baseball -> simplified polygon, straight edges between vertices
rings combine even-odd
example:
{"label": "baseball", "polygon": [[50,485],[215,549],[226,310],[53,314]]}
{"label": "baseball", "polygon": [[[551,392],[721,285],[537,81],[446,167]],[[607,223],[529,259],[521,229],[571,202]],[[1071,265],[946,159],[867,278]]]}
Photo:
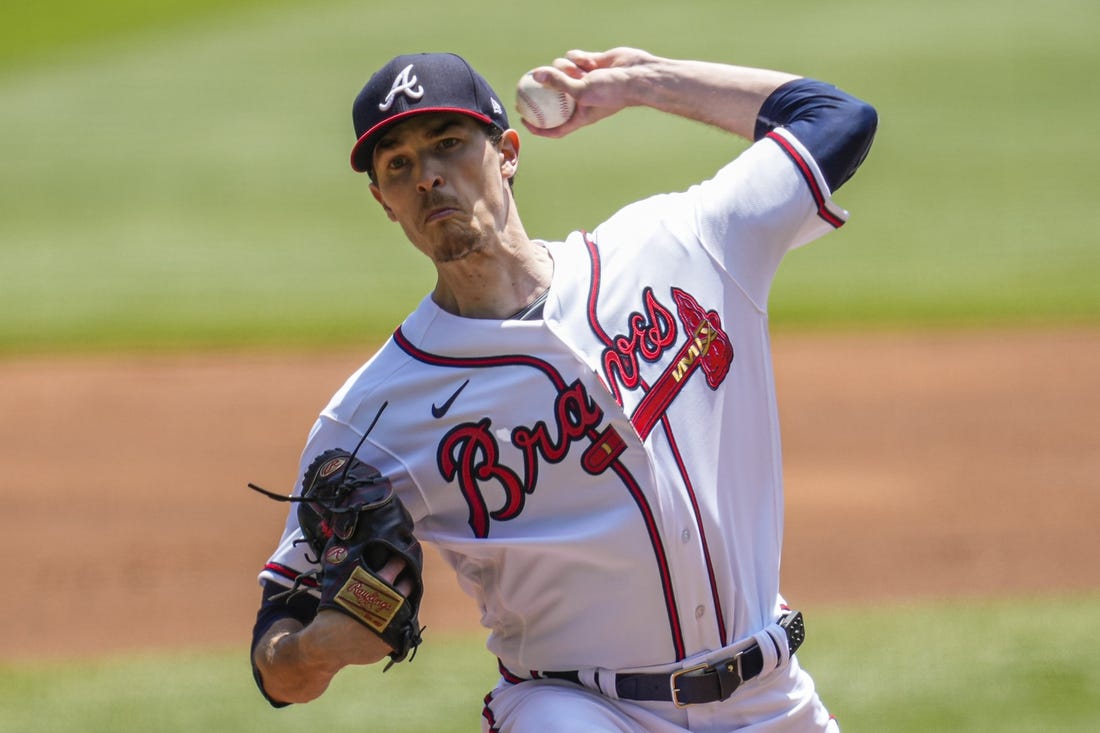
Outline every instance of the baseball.
{"label": "baseball", "polygon": [[519,80],[517,87],[517,99],[516,106],[522,118],[534,127],[541,129],[555,128],[565,123],[572,115],[575,109],[575,101],[570,95],[542,85],[534,79],[530,71]]}

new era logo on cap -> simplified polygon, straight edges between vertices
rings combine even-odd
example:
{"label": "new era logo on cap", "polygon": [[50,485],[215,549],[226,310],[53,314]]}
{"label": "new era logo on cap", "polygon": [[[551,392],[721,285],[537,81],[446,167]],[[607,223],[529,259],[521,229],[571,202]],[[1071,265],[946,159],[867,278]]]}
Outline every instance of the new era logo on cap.
{"label": "new era logo on cap", "polygon": [[507,130],[510,126],[503,107],[487,81],[459,56],[445,53],[427,53],[397,56],[373,75],[355,99],[352,112],[357,141],[351,153],[351,167],[358,172],[369,170],[374,146],[382,132],[394,123],[414,115],[435,112],[459,112]]}

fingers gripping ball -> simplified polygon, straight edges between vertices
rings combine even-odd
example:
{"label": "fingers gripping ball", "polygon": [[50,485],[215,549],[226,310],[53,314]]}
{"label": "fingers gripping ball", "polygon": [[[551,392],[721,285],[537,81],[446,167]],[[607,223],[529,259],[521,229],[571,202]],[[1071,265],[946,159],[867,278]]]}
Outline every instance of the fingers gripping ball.
{"label": "fingers gripping ball", "polygon": [[534,127],[541,129],[549,129],[557,127],[568,121],[575,111],[576,104],[572,96],[541,84],[535,80],[530,71],[518,81],[516,107],[522,118]]}
{"label": "fingers gripping ball", "polygon": [[[320,608],[341,611],[366,626],[392,647],[391,663],[404,660],[421,642],[418,614],[423,592],[422,574],[423,556],[421,546],[413,534],[412,518],[387,479],[376,469],[343,450],[333,448],[318,455],[304,473],[302,499],[298,507],[298,519],[306,540],[320,562]],[[395,556],[405,563],[404,569],[392,585],[377,574]],[[407,580],[413,589],[406,597],[396,586]]]}

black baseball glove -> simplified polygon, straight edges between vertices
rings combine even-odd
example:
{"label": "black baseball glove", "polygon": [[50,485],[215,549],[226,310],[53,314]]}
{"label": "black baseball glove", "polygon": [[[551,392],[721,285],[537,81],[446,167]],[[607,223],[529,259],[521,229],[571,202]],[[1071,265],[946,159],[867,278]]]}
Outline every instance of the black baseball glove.
{"label": "black baseball glove", "polygon": [[[387,669],[395,662],[403,661],[422,641],[418,615],[423,592],[422,572],[423,558],[421,546],[413,534],[413,520],[386,477],[345,450],[331,448],[317,456],[304,474],[298,509],[298,519],[305,538],[320,563],[320,609],[333,609],[347,614],[374,632],[393,649]],[[393,585],[382,579],[377,573],[396,555],[405,566]],[[406,596],[394,586],[406,578],[412,584],[412,591]]]}

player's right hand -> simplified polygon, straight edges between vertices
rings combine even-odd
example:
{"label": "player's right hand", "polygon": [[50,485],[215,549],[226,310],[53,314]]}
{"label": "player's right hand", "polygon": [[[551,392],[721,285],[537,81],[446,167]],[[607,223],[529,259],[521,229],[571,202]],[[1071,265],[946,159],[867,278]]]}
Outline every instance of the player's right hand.
{"label": "player's right hand", "polygon": [[577,106],[576,111],[566,123],[551,129],[530,131],[545,137],[558,138],[612,115],[621,110],[637,103],[631,92],[639,69],[659,63],[660,59],[652,54],[635,48],[620,47],[601,52],[571,50],[550,65],[537,67],[532,72],[536,81],[546,86],[565,92],[575,99]]}

